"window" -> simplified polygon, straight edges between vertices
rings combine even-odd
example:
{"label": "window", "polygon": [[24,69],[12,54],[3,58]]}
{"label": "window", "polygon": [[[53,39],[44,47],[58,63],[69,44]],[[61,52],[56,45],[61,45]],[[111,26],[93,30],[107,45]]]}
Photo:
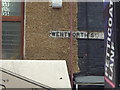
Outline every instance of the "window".
{"label": "window", "polygon": [[[99,76],[104,75],[104,52],[103,54],[104,50],[104,40],[100,39],[101,40],[97,39],[92,40],[94,39],[78,39],[78,64],[81,71],[84,75],[95,75]],[[104,31],[103,14],[103,3],[101,2],[79,2],[78,5],[78,30],[87,31],[89,34],[89,31],[98,32],[102,32]]]}
{"label": "window", "polygon": [[81,2],[79,3],[78,4],[78,11],[79,9],[78,14],[78,29],[81,30],[96,30],[101,31],[99,30],[103,31],[104,30],[103,17],[103,3],[101,2]]}
{"label": "window", "polygon": [[23,41],[24,35],[23,31],[24,27],[24,3],[22,2],[6,2],[2,1],[2,58],[5,59],[22,59],[23,57]]}

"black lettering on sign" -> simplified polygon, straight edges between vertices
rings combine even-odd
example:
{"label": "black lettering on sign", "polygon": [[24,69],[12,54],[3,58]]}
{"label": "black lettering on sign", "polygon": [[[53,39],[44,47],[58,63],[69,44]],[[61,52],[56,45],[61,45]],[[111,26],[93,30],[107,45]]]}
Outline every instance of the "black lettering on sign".
{"label": "black lettering on sign", "polygon": [[[72,32],[72,36],[73,38],[82,39],[104,39],[104,33],[102,32],[92,32],[88,33],[87,31],[74,31]],[[70,38],[70,31],[50,31],[50,37],[59,38]]]}

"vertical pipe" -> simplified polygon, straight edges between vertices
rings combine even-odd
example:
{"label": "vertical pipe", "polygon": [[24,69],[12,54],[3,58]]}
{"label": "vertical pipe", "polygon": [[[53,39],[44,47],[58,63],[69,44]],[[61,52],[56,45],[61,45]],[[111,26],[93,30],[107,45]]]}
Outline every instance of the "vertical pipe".
{"label": "vertical pipe", "polygon": [[[0,0],[0,60],[2,60],[2,0]],[[0,63],[0,67],[2,67],[2,63]],[[3,84],[3,83],[0,79],[0,83]],[[2,74],[0,74],[1,79],[2,78]],[[1,88],[0,88],[1,90],[3,89]]]}
{"label": "vertical pipe", "polygon": [[2,0],[0,0],[0,59],[2,59]]}
{"label": "vertical pipe", "polygon": [[24,59],[24,2],[25,4],[24,0],[21,0],[20,4],[21,2],[21,28],[22,26],[21,31],[21,54],[22,58],[20,59]]}
{"label": "vertical pipe", "polygon": [[73,28],[72,15],[72,11],[73,5],[72,0],[70,2],[70,66],[69,64],[70,74],[71,85],[73,88],[73,68],[72,62],[73,60],[72,51],[73,47],[72,49],[73,40],[72,35]]}

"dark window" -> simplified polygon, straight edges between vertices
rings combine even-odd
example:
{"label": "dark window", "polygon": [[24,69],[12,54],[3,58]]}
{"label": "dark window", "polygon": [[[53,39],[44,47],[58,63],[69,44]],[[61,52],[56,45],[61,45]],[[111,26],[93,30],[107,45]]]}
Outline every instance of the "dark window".
{"label": "dark window", "polygon": [[24,5],[23,7],[24,3],[20,2],[2,2],[2,58],[5,59],[22,59],[23,57],[23,24],[24,26],[23,22],[24,16],[23,18]]}
{"label": "dark window", "polygon": [[91,2],[80,2],[82,3],[77,3],[79,4],[78,7],[79,12],[78,13],[78,29],[81,30],[103,30],[104,29],[103,20],[103,3],[101,2],[97,3],[99,2],[93,2],[95,3]]}
{"label": "dark window", "polygon": [[[99,76],[100,75],[104,75],[104,52],[103,54],[104,50],[104,40],[94,39],[95,40],[91,39],[78,39],[78,65],[80,69],[80,72],[84,74],[82,75],[95,75]],[[87,31],[88,31],[88,34],[90,31],[99,32],[104,32],[103,15],[103,3],[101,2],[79,2],[78,5],[78,30]]]}

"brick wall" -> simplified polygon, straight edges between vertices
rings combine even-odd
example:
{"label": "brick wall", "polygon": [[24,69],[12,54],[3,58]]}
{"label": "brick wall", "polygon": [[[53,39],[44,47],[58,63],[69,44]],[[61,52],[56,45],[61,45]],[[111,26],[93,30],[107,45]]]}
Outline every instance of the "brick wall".
{"label": "brick wall", "polygon": [[[68,3],[63,3],[63,7],[60,9],[53,9],[50,7],[48,2],[37,2],[31,3],[33,2],[27,2],[26,5],[26,12],[25,37],[25,59],[32,59],[49,60],[67,60],[67,64],[69,62],[70,54],[70,39],[53,38],[49,37],[49,31],[55,30],[64,31],[70,30],[70,4]],[[73,62],[74,72],[78,72],[79,71],[78,66],[78,45],[77,40],[74,39],[73,42]],[[77,30],[77,3],[73,3],[73,24],[74,30]]]}

